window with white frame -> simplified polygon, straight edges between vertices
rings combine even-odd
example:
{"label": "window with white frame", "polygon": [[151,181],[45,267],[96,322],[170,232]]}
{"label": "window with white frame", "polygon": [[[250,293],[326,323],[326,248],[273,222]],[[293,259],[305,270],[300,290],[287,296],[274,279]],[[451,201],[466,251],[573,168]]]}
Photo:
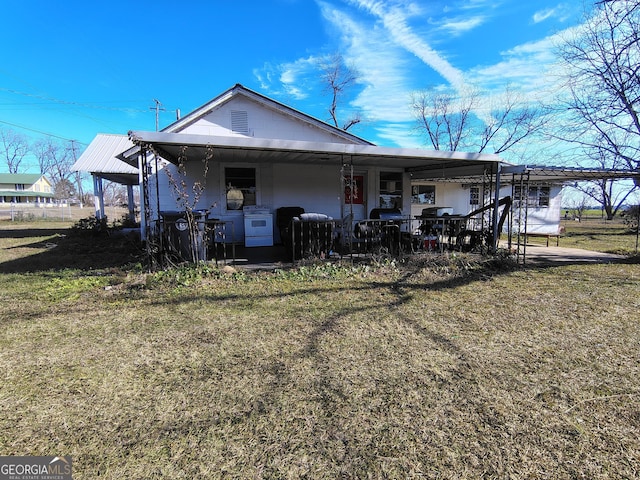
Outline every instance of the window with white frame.
{"label": "window with white frame", "polygon": [[245,206],[256,205],[256,193],[257,189],[256,174],[256,169],[249,167],[226,167],[224,170],[225,176],[226,198],[226,206],[227,210],[240,210]]}
{"label": "window with white frame", "polygon": [[412,185],[412,189],[411,204],[435,204],[436,200],[436,189],[435,185]]}
{"label": "window with white frame", "polygon": [[549,207],[550,203],[550,187],[546,185],[529,185],[528,190],[526,186],[523,192],[520,186],[516,184],[514,191],[514,200],[518,205],[523,199],[524,193],[526,193],[527,205],[529,207],[538,208],[545,207]]}

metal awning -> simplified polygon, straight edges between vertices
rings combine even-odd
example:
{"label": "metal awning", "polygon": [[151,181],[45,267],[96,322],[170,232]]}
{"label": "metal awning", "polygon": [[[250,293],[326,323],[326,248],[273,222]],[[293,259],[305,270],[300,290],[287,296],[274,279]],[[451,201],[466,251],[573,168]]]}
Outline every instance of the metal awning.
{"label": "metal awning", "polygon": [[574,167],[562,167],[538,165],[506,165],[501,168],[504,175],[526,175],[530,182],[562,183],[573,181],[582,181],[608,179],[640,179],[640,171],[635,170],[623,169],[590,168]]}
{"label": "metal awning", "polygon": [[400,168],[411,174],[412,179],[466,183],[481,183],[487,175],[494,175],[500,165],[504,183],[509,183],[509,175],[527,175],[530,182],[560,183],[583,180],[640,178],[640,171],[613,169],[545,166],[539,165],[515,165],[504,162],[498,155],[386,147],[370,145],[315,142],[257,138],[239,136],[230,137],[177,133],[138,131],[130,131],[129,138],[135,146],[119,157],[126,162],[136,163],[140,147],[145,146],[175,165],[183,151],[189,160],[201,160],[209,155],[218,160],[231,163],[310,164],[333,165],[337,166],[350,165],[354,167]]}
{"label": "metal awning", "polygon": [[137,158],[134,166],[123,161],[117,157],[122,152],[134,146],[127,136],[120,135],[98,134],[87,148],[73,165],[71,170],[78,171],[85,171],[90,173],[95,176],[124,185],[138,185],[139,179],[137,164]]}
{"label": "metal awning", "polygon": [[[383,147],[368,145],[299,141],[243,137],[227,137],[179,133],[132,131],[128,136],[136,146],[149,148],[169,162],[177,163],[180,155],[184,153],[189,160],[201,160],[209,154],[215,159],[226,162],[234,162],[282,164],[313,164],[342,166],[351,164],[355,167],[399,168],[411,173],[414,179],[442,179],[460,175],[467,176],[481,176],[488,170],[494,172],[501,159],[496,155]],[[133,150],[129,150],[129,157],[138,154]]]}

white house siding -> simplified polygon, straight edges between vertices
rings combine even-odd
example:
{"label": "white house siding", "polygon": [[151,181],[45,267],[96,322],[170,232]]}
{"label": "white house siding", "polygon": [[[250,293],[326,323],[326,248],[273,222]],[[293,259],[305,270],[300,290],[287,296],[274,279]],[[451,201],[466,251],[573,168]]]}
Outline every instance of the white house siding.
{"label": "white house siding", "polygon": [[321,213],[336,218],[341,218],[340,208],[341,204],[340,187],[340,167],[319,165],[295,166],[279,164],[274,166],[273,187],[273,207],[290,206],[301,206],[306,212]]}
{"label": "white house siding", "polygon": [[453,215],[466,215],[481,205],[470,205],[470,192],[468,186],[462,186],[458,183],[436,182],[430,182],[424,181],[420,182],[413,182],[413,185],[426,185],[435,186],[435,204],[411,204],[411,217],[420,216],[424,208],[429,208],[433,207],[442,208],[450,208]]}
{"label": "white house siding", "polygon": [[[560,223],[560,215],[562,203],[562,186],[558,185],[549,185],[550,189],[549,207],[539,207],[529,206],[527,213],[526,231],[529,233],[555,234],[559,233]],[[517,204],[514,208],[514,221],[513,229],[514,233],[525,232],[525,227],[523,219],[518,222],[518,211]],[[509,188],[509,196],[512,189]]]}
{"label": "white house siding", "polygon": [[[423,209],[429,207],[449,207],[454,215],[466,215],[483,205],[494,201],[493,196],[486,196],[483,204],[482,186],[480,189],[480,205],[471,205],[470,189],[468,185],[462,185],[458,183],[416,182],[412,184],[433,185],[436,189],[436,197],[435,204],[411,204],[411,217],[420,216]],[[543,207],[529,206],[527,214],[527,223],[526,230],[530,233],[556,234],[559,230],[559,223],[562,199],[562,187],[558,185],[549,185],[550,191],[549,206]],[[512,226],[513,232],[524,231],[524,208],[521,213],[522,218],[519,217],[520,211],[515,203]],[[501,188],[500,198],[512,195],[512,189],[510,185]],[[504,227],[505,232],[509,229],[506,223]]]}

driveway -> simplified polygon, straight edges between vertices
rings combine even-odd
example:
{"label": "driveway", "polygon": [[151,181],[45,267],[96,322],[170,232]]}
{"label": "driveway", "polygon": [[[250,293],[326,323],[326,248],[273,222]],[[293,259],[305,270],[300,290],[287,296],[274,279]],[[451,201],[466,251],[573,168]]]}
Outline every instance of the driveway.
{"label": "driveway", "polygon": [[[615,263],[623,260],[627,257],[620,255],[597,252],[574,248],[538,245],[526,244],[525,260],[525,264],[539,264],[544,265],[557,264],[599,263]],[[523,246],[521,246],[521,255],[523,252]]]}

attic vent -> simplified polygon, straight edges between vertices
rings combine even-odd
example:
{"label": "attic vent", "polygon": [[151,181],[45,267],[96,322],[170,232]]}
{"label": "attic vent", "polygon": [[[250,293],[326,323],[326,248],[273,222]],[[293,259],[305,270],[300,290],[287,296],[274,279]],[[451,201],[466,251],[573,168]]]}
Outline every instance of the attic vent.
{"label": "attic vent", "polygon": [[247,134],[249,133],[248,120],[248,115],[247,111],[231,111],[231,128],[233,132],[238,133]]}

